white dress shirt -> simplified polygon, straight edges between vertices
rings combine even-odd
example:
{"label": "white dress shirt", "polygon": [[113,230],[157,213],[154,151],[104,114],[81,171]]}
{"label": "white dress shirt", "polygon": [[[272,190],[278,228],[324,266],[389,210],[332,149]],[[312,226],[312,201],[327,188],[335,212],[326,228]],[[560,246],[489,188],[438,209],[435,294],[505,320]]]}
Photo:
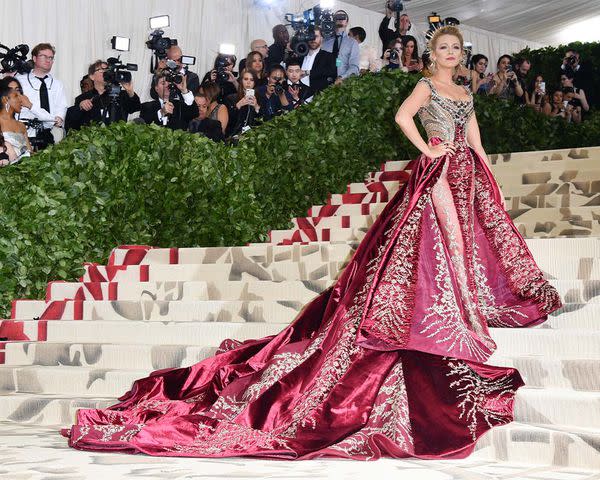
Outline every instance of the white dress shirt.
{"label": "white dress shirt", "polygon": [[378,72],[382,67],[382,63],[377,51],[374,47],[363,42],[359,44],[360,54],[360,70],[367,70],[371,72]]}
{"label": "white dress shirt", "polygon": [[312,69],[316,56],[320,52],[320,48],[311,52],[310,49],[308,53],[304,58],[303,63],[301,68],[307,74],[300,80],[305,84],[310,87],[310,70]]}
{"label": "white dress shirt", "polygon": [[14,77],[20,82],[23,89],[23,93],[28,97],[32,104],[31,110],[23,107],[19,116],[20,120],[36,118],[43,121],[45,129],[51,129],[54,125],[55,117],[60,117],[64,122],[66,111],[68,106],[64,89],[62,83],[51,74],[48,74],[45,81],[48,92],[48,96],[50,113],[40,107],[40,87],[42,82],[31,72],[27,74],[19,74]]}

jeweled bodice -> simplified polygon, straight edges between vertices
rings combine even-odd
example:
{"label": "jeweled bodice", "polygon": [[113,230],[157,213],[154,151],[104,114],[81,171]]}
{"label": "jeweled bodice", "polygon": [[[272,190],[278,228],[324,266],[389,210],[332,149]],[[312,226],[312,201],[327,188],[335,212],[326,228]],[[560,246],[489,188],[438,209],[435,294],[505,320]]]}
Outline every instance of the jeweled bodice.
{"label": "jeweled bodice", "polygon": [[466,124],[474,111],[473,100],[472,94],[468,88],[469,100],[454,100],[440,95],[429,78],[424,77],[418,81],[428,84],[431,94],[431,99],[429,103],[419,109],[418,114],[420,120],[427,134],[428,139],[434,137],[438,137],[444,140],[454,141],[456,130],[458,126],[464,130]]}
{"label": "jeweled bodice", "polygon": [[11,144],[14,149],[16,153],[18,158],[20,158],[24,156],[28,156],[28,149],[27,138],[24,134],[13,132],[6,131],[2,133],[5,141]]}

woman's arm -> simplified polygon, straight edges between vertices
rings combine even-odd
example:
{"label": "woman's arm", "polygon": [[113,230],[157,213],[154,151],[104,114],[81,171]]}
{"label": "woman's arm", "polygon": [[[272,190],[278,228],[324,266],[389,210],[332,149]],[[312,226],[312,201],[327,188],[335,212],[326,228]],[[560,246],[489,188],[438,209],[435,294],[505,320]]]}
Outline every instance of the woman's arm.
{"label": "woman's arm", "polygon": [[224,104],[219,107],[218,115],[217,113],[217,119],[221,122],[222,128],[223,133],[225,133],[229,119],[229,116],[227,108]]}
{"label": "woman's arm", "polygon": [[582,109],[586,112],[589,111],[589,103],[588,103],[586,95],[583,89],[580,89],[579,92],[579,99],[582,105]]}
{"label": "woman's arm", "polygon": [[429,145],[424,141],[419,132],[413,119],[414,116],[422,106],[428,103],[430,96],[430,91],[428,86],[423,83],[418,83],[411,94],[406,98],[399,108],[395,116],[395,121],[412,144],[424,154],[431,157],[431,153]]}
{"label": "woman's arm", "polygon": [[10,162],[14,162],[12,161],[16,160],[17,156],[16,152],[13,146],[9,142],[5,141],[4,146],[6,147],[6,151],[5,152],[8,156],[9,163]]}
{"label": "woman's arm", "polygon": [[428,103],[430,96],[430,88],[424,83],[417,83],[412,93],[404,101],[396,113],[395,120],[405,135],[413,144],[418,149],[427,156],[434,159],[449,153],[454,153],[455,149],[454,145],[450,142],[444,142],[434,146],[425,142],[422,138],[413,119],[414,116],[422,106]]}

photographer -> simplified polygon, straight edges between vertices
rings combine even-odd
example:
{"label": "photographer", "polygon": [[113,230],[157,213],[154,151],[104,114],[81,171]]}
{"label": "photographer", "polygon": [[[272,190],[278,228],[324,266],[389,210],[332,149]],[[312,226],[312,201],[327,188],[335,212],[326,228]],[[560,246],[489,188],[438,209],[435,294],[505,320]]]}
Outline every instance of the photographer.
{"label": "photographer", "polygon": [[[195,73],[188,70],[187,66],[181,62],[183,56],[182,49],[177,45],[172,45],[166,52],[166,58],[159,61],[157,68],[154,73],[157,74],[167,68],[167,60],[170,60],[175,63],[175,67],[172,69],[173,73],[179,74],[186,79],[187,89],[192,92],[194,92],[199,88],[200,84],[199,76]],[[154,76],[151,86],[150,95],[154,100],[158,99],[156,92],[154,82],[157,76]]]}
{"label": "photographer", "polygon": [[316,27],[314,30],[314,38],[308,42],[309,49],[308,54],[303,58],[302,69],[303,73],[302,82],[311,88],[312,94],[316,94],[335,82],[337,74],[336,60],[332,53],[322,50],[321,46],[323,38],[320,28]]}
{"label": "photographer", "polygon": [[525,91],[526,104],[531,107],[538,112],[541,112],[544,102],[546,95],[546,85],[544,79],[542,75],[536,75],[531,83],[529,91]]}
{"label": "photographer", "polygon": [[[155,76],[154,82],[157,99],[141,104],[140,117],[148,124],[154,124],[167,127],[174,130],[179,129],[187,130],[189,122],[197,115],[198,110],[194,100],[193,94],[187,88],[186,79],[184,76],[180,78],[174,78],[171,72],[165,69]],[[175,80],[182,80],[175,84]]]}
{"label": "photographer", "polygon": [[241,79],[237,93],[228,96],[226,100],[229,113],[229,119],[228,124],[230,127],[228,131],[229,136],[244,133],[257,123],[256,121],[260,115],[260,106],[256,97],[257,79],[254,73],[248,70],[244,70],[241,74]]}
{"label": "photographer", "polygon": [[561,66],[561,73],[569,69],[574,73],[573,85],[583,89],[587,92],[588,102],[593,106],[598,106],[598,97],[593,79],[586,65],[581,62],[580,53],[570,48],[566,53]]}
{"label": "photographer", "polygon": [[236,77],[236,73],[233,70],[237,61],[236,56],[220,54],[215,59],[213,69],[206,73],[202,81],[203,85],[210,82],[214,82],[219,86],[220,90],[218,97],[220,103],[224,102],[226,97],[237,92],[238,86],[238,81]]}
{"label": "photographer", "polygon": [[283,67],[276,65],[270,69],[267,79],[267,85],[258,88],[257,96],[264,120],[267,121],[293,109],[293,100],[287,89],[287,84]]}
{"label": "photographer", "polygon": [[492,79],[493,85],[489,90],[488,94],[497,96],[504,99],[514,100],[517,97],[522,97],[524,93],[511,64],[513,60],[511,56],[505,54],[498,59],[497,66],[498,70]]}
{"label": "photographer", "polygon": [[335,36],[327,39],[322,42],[322,49],[326,51],[331,52],[336,60],[337,72],[337,79],[340,81],[354,75],[359,75],[360,69],[360,49],[357,41],[347,35],[346,29],[349,19],[348,14],[343,10],[337,10],[333,17],[335,22],[336,30]]}
{"label": "photographer", "polygon": [[542,108],[542,114],[553,117],[561,117],[568,122],[579,122],[581,118],[577,118],[577,113],[572,105],[568,101],[564,99],[564,93],[560,90],[556,90],[553,94],[551,103],[545,103]]}
{"label": "photographer", "polygon": [[266,85],[267,74],[263,57],[258,51],[251,51],[248,55],[240,64],[240,66],[243,61],[246,66],[245,70],[250,71],[254,73],[258,80],[257,86]]}
{"label": "photographer", "polygon": [[402,56],[402,65],[407,69],[408,73],[416,74],[421,72],[423,69],[423,63],[420,57],[416,38],[410,35],[406,35],[401,38],[403,47]]}
{"label": "photographer", "polygon": [[219,121],[208,118],[209,99],[204,94],[199,92],[200,88],[194,97],[194,101],[198,109],[198,116],[190,122],[188,130],[190,133],[194,133],[202,135],[216,142],[224,140],[221,124]]}
{"label": "photographer", "polygon": [[[75,100],[75,109],[71,110],[74,116],[68,120],[72,129],[79,129],[94,122],[109,124],[116,121],[127,121],[129,114],[139,111],[141,105],[139,97],[134,91],[132,82],[123,82],[117,85],[105,78],[106,74],[113,76],[119,71],[111,70],[107,61],[97,60],[88,67],[88,76],[93,82],[93,89],[78,96]],[[121,90],[116,94],[117,89]]]}
{"label": "photographer", "polygon": [[394,70],[399,69],[404,72],[408,72],[407,68],[403,66],[402,62],[403,50],[403,44],[401,38],[396,38],[391,41],[384,53],[382,62],[384,70]]}
{"label": "photographer", "polygon": [[43,148],[48,145],[54,144],[54,138],[52,134],[52,127],[63,128],[68,104],[62,83],[51,74],[55,56],[55,48],[47,43],[40,43],[33,48],[32,52],[33,70],[25,74],[19,74],[15,76],[22,86],[24,95],[28,97],[31,102],[31,107],[23,106],[20,116],[21,121],[25,120],[36,119],[43,121],[43,129],[37,131],[29,129],[28,134],[32,137],[36,136],[38,148]]}
{"label": "photographer", "polygon": [[379,34],[383,47],[382,53],[385,53],[386,47],[388,45],[397,38],[401,38],[409,34],[412,26],[409,16],[405,13],[399,16],[399,24],[395,25],[394,29],[390,29],[390,23],[393,17],[395,17],[396,13],[392,8],[393,1],[388,1],[386,4],[386,13],[379,27]]}

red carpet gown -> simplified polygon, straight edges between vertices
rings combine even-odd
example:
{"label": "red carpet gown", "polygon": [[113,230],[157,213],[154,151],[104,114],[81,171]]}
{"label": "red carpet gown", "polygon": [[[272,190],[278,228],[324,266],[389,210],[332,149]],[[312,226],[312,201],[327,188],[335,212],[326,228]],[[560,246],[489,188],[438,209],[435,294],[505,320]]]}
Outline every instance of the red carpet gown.
{"label": "red carpet gown", "polygon": [[523,382],[517,370],[482,364],[496,348],[488,327],[525,327],[539,324],[562,304],[557,291],[548,284],[503,206],[503,199],[488,167],[466,144],[465,124],[473,112],[473,100],[455,101],[439,95],[429,80],[423,79],[432,90],[430,103],[418,112],[429,138],[455,141],[457,153],[433,160],[421,155],[406,185],[392,199],[367,234],[336,284],[307,305],[294,322],[276,336],[243,342],[224,341],[216,355],[189,367],[161,370],[135,382],[117,405],[101,410],[79,409],[75,425],[63,432],[72,447],[85,450],[171,456],[210,457],[244,456],[298,459],[341,457],[364,460],[382,457],[459,458],[469,455],[479,436],[494,426],[512,422],[514,395]]}

